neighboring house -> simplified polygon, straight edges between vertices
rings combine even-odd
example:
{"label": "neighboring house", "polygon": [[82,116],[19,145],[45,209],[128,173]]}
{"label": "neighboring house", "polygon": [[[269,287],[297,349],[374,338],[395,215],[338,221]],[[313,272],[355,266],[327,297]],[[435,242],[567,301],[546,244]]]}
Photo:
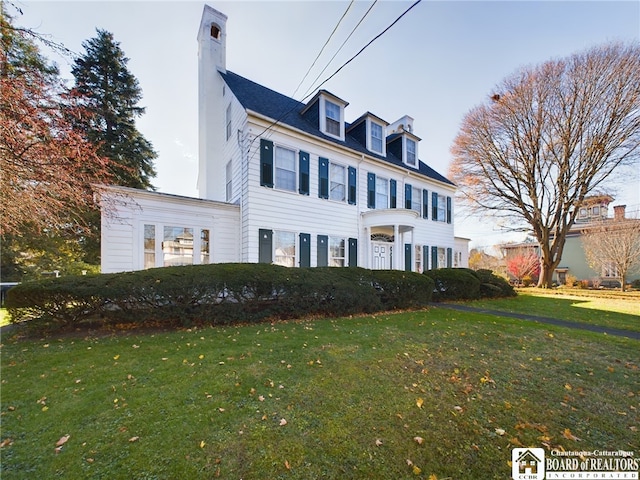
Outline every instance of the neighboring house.
{"label": "neighboring house", "polygon": [[[604,285],[619,286],[620,278],[615,268],[608,268],[606,261],[601,270],[597,271],[590,267],[587,260],[582,242],[583,232],[587,231],[595,226],[601,227],[603,223],[610,224],[624,220],[626,215],[626,205],[613,206],[614,212],[613,217],[609,217],[609,204],[615,199],[608,195],[599,195],[586,198],[580,208],[575,222],[567,236],[560,265],[555,272],[555,280],[560,284],[565,284],[567,274],[581,280],[586,280]],[[627,282],[640,278],[640,274],[636,272],[630,272]]]}
{"label": "neighboring house", "polygon": [[[561,285],[565,285],[568,275],[578,280],[584,280],[596,284],[610,286],[619,286],[620,278],[615,268],[610,268],[605,261],[601,271],[597,271],[590,267],[585,254],[583,243],[583,236],[585,232],[594,227],[602,228],[603,222],[610,225],[625,219],[625,205],[614,206],[614,216],[609,218],[609,205],[615,199],[608,195],[599,195],[586,198],[580,207],[574,224],[567,234],[560,265],[554,271],[554,282]],[[539,257],[540,253],[538,244],[528,243],[501,245],[502,253],[506,259],[521,252],[529,250],[534,251]],[[640,274],[632,271],[628,278],[627,283],[640,278]]]}
{"label": "neighboring house", "polygon": [[454,238],[453,217],[455,185],[419,159],[420,138],[414,133],[412,117],[406,116],[391,124],[367,111],[350,124],[344,120],[348,102],[323,89],[305,104],[264,87],[226,69],[226,16],[205,5],[198,35],[199,55],[199,199],[109,186],[103,192],[102,269],[104,273],[171,265],[228,262],[266,262],[289,266],[358,266],[374,269],[395,269],[421,272],[425,269],[468,265],[468,239]]}

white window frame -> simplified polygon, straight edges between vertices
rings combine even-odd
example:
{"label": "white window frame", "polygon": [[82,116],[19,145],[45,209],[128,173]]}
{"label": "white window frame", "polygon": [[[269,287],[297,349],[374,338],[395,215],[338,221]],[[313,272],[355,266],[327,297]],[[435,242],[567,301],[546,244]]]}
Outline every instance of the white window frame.
{"label": "white window frame", "polygon": [[[329,236],[328,255],[328,265],[335,267],[346,267],[346,239],[342,237],[337,237]],[[341,255],[334,255],[334,246],[338,243],[337,248],[342,250]],[[341,246],[339,245],[341,242]]]}
{"label": "white window frame", "polygon": [[228,141],[231,136],[232,118],[232,105],[233,104],[229,103],[226,110],[226,140]]}
{"label": "white window frame", "polygon": [[[375,182],[375,209],[385,209],[389,208],[390,194],[389,179],[376,175]],[[381,195],[379,186],[383,184],[385,185],[385,193],[384,197],[385,201],[383,205],[379,200],[381,199]]]}
{"label": "white window frame", "polygon": [[[410,166],[417,167],[418,151],[418,145],[416,141],[412,139],[406,137],[404,138],[405,152],[405,163]],[[413,157],[412,162],[410,161],[409,156],[410,150],[408,145],[413,144],[414,148],[413,153],[412,151]]]}
{"label": "white window frame", "polygon": [[[169,266],[194,265],[194,250],[195,244],[194,233],[195,229],[191,226],[163,225],[162,230],[162,266]],[[177,231],[182,229],[184,235],[190,234],[191,238],[190,242],[185,238],[183,243],[178,242],[174,245],[167,245],[174,240],[167,239],[167,234],[172,230]],[[178,234],[171,238],[180,238]]]}
{"label": "white window frame", "polygon": [[[346,179],[347,175],[347,170],[346,166],[329,161],[329,199],[334,201],[343,202],[343,203],[347,201],[347,183]],[[342,187],[342,197],[340,197],[338,193],[334,194],[334,193],[340,184]],[[341,175],[333,172],[337,169],[342,169]]]}
{"label": "white window frame", "polygon": [[437,247],[437,257],[438,263],[437,268],[446,268],[447,266],[446,248],[441,247]]}
{"label": "white window frame", "polygon": [[[296,263],[297,255],[297,244],[295,231],[273,231],[273,264],[290,267],[294,267],[298,264]],[[284,249],[280,248],[282,245],[280,243],[284,236],[291,236],[293,243],[290,243],[284,246]],[[289,247],[293,247],[293,251],[292,253],[285,250]]]}
{"label": "white window frame", "polygon": [[[369,119],[367,120],[368,130],[368,149],[373,152],[385,156],[386,154],[385,129],[384,125],[380,124]],[[381,137],[379,139],[374,136],[374,127],[378,127],[380,129],[380,133]],[[379,150],[374,147],[374,141],[378,141],[379,140],[380,144],[380,148]]]}
{"label": "white window frame", "polygon": [[[274,188],[279,190],[293,192],[297,192],[298,172],[298,163],[296,160],[296,150],[282,146],[276,145],[274,150]],[[293,170],[284,167],[279,164],[279,157],[278,152],[283,151],[291,152],[293,161]],[[293,179],[293,185],[291,189],[282,185],[282,179],[279,183],[278,171],[290,172]]]}
{"label": "white window frame", "polygon": [[[157,243],[156,234],[157,228],[156,224],[150,223],[145,223],[143,226],[143,269],[154,268],[156,267],[157,249]],[[147,232],[149,228],[150,235],[148,237]]]}
{"label": "white window frame", "polygon": [[612,262],[603,262],[602,269],[602,276],[603,278],[612,279],[619,279],[620,277],[617,266]]}
{"label": "white window frame", "polygon": [[446,197],[447,196],[438,194],[438,198],[437,211],[438,212],[437,221],[442,222],[446,222],[447,206],[447,202]]}
{"label": "white window frame", "polygon": [[417,211],[422,216],[422,189],[412,186],[411,210]]}
{"label": "white window frame", "polygon": [[423,258],[423,246],[421,245],[416,244],[414,247],[414,266],[415,270],[414,271],[418,273],[423,273],[424,269],[423,262],[422,256]]}
{"label": "white window frame", "polygon": [[211,263],[211,230],[208,228],[198,228],[200,237],[200,243],[199,247],[200,257],[200,264],[207,264]]}
{"label": "white window frame", "polygon": [[226,172],[226,201],[229,202],[232,200],[233,192],[233,165],[232,160],[228,160],[230,161],[226,164],[225,174]]}
{"label": "white window frame", "polygon": [[[330,100],[322,96],[320,98],[320,122],[321,131],[327,135],[340,140],[344,140],[345,136],[344,113],[344,106],[339,103]],[[327,119],[338,122],[338,133],[330,132],[327,124]],[[327,108],[328,105],[337,107],[339,114],[338,119],[329,116],[329,110],[331,107]]]}

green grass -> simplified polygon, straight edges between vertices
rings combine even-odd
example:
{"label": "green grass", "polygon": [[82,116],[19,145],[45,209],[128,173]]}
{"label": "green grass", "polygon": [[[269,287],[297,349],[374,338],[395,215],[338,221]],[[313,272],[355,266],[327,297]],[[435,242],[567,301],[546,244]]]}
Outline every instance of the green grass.
{"label": "green grass", "polygon": [[600,292],[593,292],[577,290],[573,292],[559,291],[547,291],[532,288],[519,290],[517,297],[506,298],[491,300],[481,300],[465,303],[472,306],[494,310],[529,314],[554,318],[569,320],[577,322],[636,331],[640,331],[640,295],[617,292],[608,292],[606,297]]}
{"label": "green grass", "polygon": [[[319,320],[154,333],[130,332],[102,336],[80,335],[46,339],[3,338],[1,401],[2,480],[27,478],[158,479],[192,478],[299,479],[400,479],[404,478],[499,479],[510,478],[511,448],[521,445],[572,450],[617,449],[640,451],[640,404],[639,345],[637,341],[489,316],[435,308],[425,311],[332,320]],[[58,454],[55,450],[57,440],[70,435]]]}

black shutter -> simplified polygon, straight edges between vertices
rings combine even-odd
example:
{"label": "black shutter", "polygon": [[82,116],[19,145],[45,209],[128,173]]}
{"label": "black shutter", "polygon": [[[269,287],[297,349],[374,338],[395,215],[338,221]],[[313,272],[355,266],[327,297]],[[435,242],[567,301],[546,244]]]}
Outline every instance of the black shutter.
{"label": "black shutter", "polygon": [[423,272],[429,269],[429,248],[427,245],[423,245],[423,256],[422,254],[423,260]]}
{"label": "black shutter", "polygon": [[432,220],[437,222],[438,218],[438,196],[436,192],[432,192]]}
{"label": "black shutter", "polygon": [[356,168],[352,167],[348,167],[348,203],[354,205],[357,203],[357,172]]}
{"label": "black shutter", "polygon": [[432,246],[431,249],[431,269],[437,269],[438,265],[438,250],[436,246]]}
{"label": "black shutter", "polygon": [[329,160],[325,158],[320,157],[319,160],[319,198],[328,199],[329,197]]}
{"label": "black shutter", "polygon": [[428,218],[428,190],[424,189],[423,191],[422,200],[423,204],[422,209],[423,218],[426,219]]}
{"label": "black shutter", "polygon": [[397,184],[396,180],[391,179],[389,184],[390,186],[390,204],[389,208],[397,208]]}
{"label": "black shutter", "polygon": [[412,245],[410,244],[405,244],[405,271],[411,271],[412,269]]}
{"label": "black shutter", "polygon": [[452,198],[450,197],[446,197],[446,222],[449,224],[453,223],[452,222]]}
{"label": "black shutter", "polygon": [[301,233],[299,234],[300,252],[300,267],[310,267],[310,234]]}
{"label": "black shutter", "polygon": [[310,182],[309,178],[310,164],[310,160],[309,153],[301,151],[299,153],[299,193],[305,195],[309,195]]}
{"label": "black shutter", "polygon": [[349,238],[348,241],[349,244],[348,249],[348,257],[349,267],[356,267],[357,265],[357,239],[351,238]]}
{"label": "black shutter", "polygon": [[447,268],[452,268],[453,264],[452,257],[453,256],[453,252],[452,248],[447,248],[446,253],[447,257],[446,262],[447,260]]}
{"label": "black shutter", "polygon": [[274,187],[273,178],[273,142],[261,138],[260,143],[260,185],[272,188]]}
{"label": "black shutter", "polygon": [[368,193],[367,198],[367,204],[368,208],[375,209],[376,205],[375,190],[376,178],[374,173],[368,173],[367,178],[367,189]]}
{"label": "black shutter", "polygon": [[409,184],[405,184],[405,209],[411,210],[412,198],[412,186]]}
{"label": "black shutter", "polygon": [[317,267],[324,267],[328,266],[328,236],[324,235],[317,235]]}
{"label": "black shutter", "polygon": [[259,263],[272,263],[272,237],[273,233],[271,230],[261,229],[259,231]]}

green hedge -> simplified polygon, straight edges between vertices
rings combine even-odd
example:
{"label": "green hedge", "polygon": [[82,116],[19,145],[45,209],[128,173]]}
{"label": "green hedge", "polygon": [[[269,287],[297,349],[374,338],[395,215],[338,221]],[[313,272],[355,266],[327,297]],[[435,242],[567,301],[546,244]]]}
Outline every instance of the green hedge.
{"label": "green hedge", "polygon": [[335,316],[427,306],[431,300],[434,289],[433,281],[424,275],[400,271],[375,271],[358,268],[289,268],[265,264],[215,264],[159,268],[127,273],[61,277],[23,283],[11,289],[7,294],[6,305],[13,323],[28,322],[29,326],[42,330],[48,330],[94,324],[159,322],[165,325],[222,324],[259,321],[268,318],[296,318],[312,315]]}
{"label": "green hedge", "polygon": [[437,302],[445,301],[466,300],[472,300],[480,298],[493,298],[515,296],[517,295],[513,287],[503,278],[496,275],[490,270],[475,270],[464,268],[441,268],[443,269],[429,270],[423,273],[433,279],[435,286],[433,300]]}

